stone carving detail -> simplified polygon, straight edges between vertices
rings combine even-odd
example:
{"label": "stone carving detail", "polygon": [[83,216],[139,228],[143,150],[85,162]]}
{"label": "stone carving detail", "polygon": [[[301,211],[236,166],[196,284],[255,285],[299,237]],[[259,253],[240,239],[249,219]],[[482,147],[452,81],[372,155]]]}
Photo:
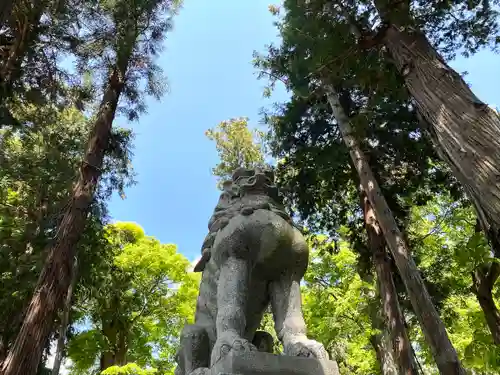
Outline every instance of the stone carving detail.
{"label": "stone carving detail", "polygon": [[209,231],[202,245],[202,258],[195,267],[195,272],[203,272],[197,304],[194,324],[185,326],[181,334],[180,348],[177,354],[177,364],[176,375],[204,374],[230,353],[258,351],[271,351],[273,345],[271,336],[260,331],[256,333],[264,312],[270,303],[274,318],[276,331],[283,345],[285,355],[317,358],[321,360],[328,360],[328,354],[320,343],[307,338],[301,306],[300,283],[308,265],[308,247],[304,238],[285,211],[276,188],[272,171],[240,168],[233,173],[232,180],[224,183],[221,196],[208,225]]}

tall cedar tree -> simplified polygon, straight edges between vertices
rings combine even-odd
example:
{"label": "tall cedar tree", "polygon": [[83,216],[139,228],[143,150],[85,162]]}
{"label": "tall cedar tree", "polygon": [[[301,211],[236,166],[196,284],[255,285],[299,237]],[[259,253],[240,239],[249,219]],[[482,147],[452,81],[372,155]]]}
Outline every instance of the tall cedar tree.
{"label": "tall cedar tree", "polygon": [[[316,229],[327,228],[332,231],[336,225],[335,221],[341,221],[347,214],[340,212],[336,212],[335,208],[348,205],[343,199],[348,195],[340,186],[348,188],[346,180],[359,180],[343,167],[347,162],[341,153],[334,150],[343,150],[342,145],[337,145],[331,141],[337,137],[335,127],[329,121],[329,112],[324,110],[322,105],[306,99],[302,100],[295,97],[295,105],[288,105],[284,110],[286,114],[281,119],[276,115],[268,118],[274,131],[273,139],[275,156],[286,156],[279,169],[280,183],[288,192],[288,204],[297,205],[298,210],[303,213],[310,223],[322,223]],[[381,233],[377,231],[379,225],[368,219],[374,216],[373,210],[366,211],[366,205],[363,198],[361,206],[365,212],[368,244],[379,281],[379,293],[384,302],[383,308],[385,320],[392,325],[387,329],[391,336],[398,366],[406,371],[415,371],[411,347],[405,330],[402,313],[396,295],[391,266],[385,255],[385,242]],[[378,352],[386,348],[376,342],[374,347],[380,359],[386,361],[391,357]],[[294,152],[282,154],[277,149],[289,149],[298,153],[296,163],[292,162]],[[294,141],[293,123],[299,124],[300,129],[295,130],[298,138]],[[352,103],[344,103],[353,107],[347,111],[356,110]],[[409,151],[416,146],[409,144]],[[399,111],[404,115],[405,107]],[[391,118],[389,114],[385,114],[386,118]],[[386,367],[383,361],[380,367]],[[282,142],[282,146],[275,147]],[[379,324],[374,321],[374,326]]]}
{"label": "tall cedar tree", "polygon": [[[2,368],[3,375],[35,375],[40,360],[43,348],[49,337],[56,314],[63,306],[66,294],[72,278],[72,266],[76,252],[76,246],[85,227],[90,206],[98,183],[105,154],[110,146],[110,138],[112,126],[122,93],[134,106],[127,105],[127,112],[132,119],[137,117],[140,110],[144,109],[143,94],[151,94],[158,97],[161,93],[161,87],[154,73],[158,69],[151,59],[158,53],[158,47],[170,25],[170,19],[165,13],[175,8],[176,4],[165,1],[146,0],[142,1],[123,0],[121,1],[102,1],[97,8],[90,9],[85,13],[89,17],[87,25],[96,26],[89,30],[88,43],[82,48],[81,55],[86,62],[95,61],[100,55],[102,67],[107,71],[101,102],[93,123],[79,177],[73,190],[72,197],[63,214],[53,246],[49,250],[45,264],[19,334]],[[144,93],[140,91],[139,85],[142,77],[147,77]]]}
{"label": "tall cedar tree", "polygon": [[[436,147],[440,150],[443,160],[447,163],[474,203],[481,225],[487,234],[496,252],[500,244],[500,184],[497,177],[500,173],[500,118],[496,112],[475,96],[461,76],[449,66],[425,34],[426,25],[422,24],[421,15],[411,8],[411,1],[389,1],[379,0],[374,2],[377,13],[382,23],[375,33],[365,33],[366,26],[356,19],[357,10],[338,3],[351,25],[351,29],[362,47],[385,46],[392,62],[403,79],[418,112],[427,123]],[[467,12],[477,12],[480,18],[474,22],[482,21],[480,27],[485,39],[498,31],[495,11],[484,5],[468,4]]]}
{"label": "tall cedar tree", "polygon": [[[352,162],[358,171],[360,180],[377,215],[388,245],[391,250],[400,274],[404,282],[414,310],[425,333],[426,338],[442,371],[446,373],[456,373],[462,371],[456,352],[450,342],[443,324],[439,317],[424,283],[409,253],[404,239],[380,190],[375,191],[376,181],[359,145],[356,134],[351,126],[343,108],[339,108],[338,98],[330,102],[340,129],[341,135],[352,154]],[[281,30],[284,40],[284,45],[281,50],[270,49],[270,59],[260,65],[271,70],[269,75],[282,79],[292,88],[299,86],[297,95],[301,95],[300,89],[307,92],[317,87],[324,89],[321,81],[332,76],[331,72],[324,69],[318,72],[313,64],[320,62],[312,59],[312,46],[315,50],[320,48],[319,44],[322,40],[317,41],[310,38],[309,29],[305,31],[298,26],[305,28],[307,24],[300,22],[301,15],[294,14],[289,10]],[[397,100],[397,96],[392,95],[382,92],[382,95],[370,95],[364,92],[362,87],[357,90],[368,97],[363,102],[380,107],[387,102],[387,97]],[[375,56],[368,56],[366,62],[381,65]],[[339,30],[328,30],[333,33],[328,36],[329,40],[339,34]],[[381,110],[369,106],[367,111],[368,117],[371,111]],[[312,130],[314,138],[320,136],[313,128]],[[348,32],[348,24],[344,30]],[[349,64],[350,60],[343,63]],[[316,77],[316,82],[311,76]],[[374,101],[373,97],[380,102]],[[368,180],[368,175],[372,175]]]}
{"label": "tall cedar tree", "polygon": [[[393,64],[413,100],[413,104],[422,120],[425,130],[441,158],[449,167],[462,186],[475,208],[480,226],[488,238],[495,257],[500,257],[500,183],[498,179],[500,172],[500,117],[497,112],[477,98],[460,75],[447,64],[444,57],[454,48],[463,47],[466,55],[486,45],[496,48],[499,42],[498,10],[490,4],[452,2],[435,6],[424,3],[422,7],[417,7],[410,1],[391,1],[379,0],[374,2],[375,8],[359,12],[362,4],[318,1],[312,7],[321,7],[336,16],[340,14],[348,24],[359,48],[386,48],[381,50]],[[500,274],[500,268],[495,261],[483,265],[473,277],[477,297],[483,309],[495,343],[500,344],[500,315],[491,295],[492,288]],[[375,31],[366,21],[367,14],[376,15],[382,22]],[[441,55],[435,45],[441,48],[445,56]],[[462,45],[457,40],[462,39]]]}
{"label": "tall cedar tree", "polygon": [[358,173],[363,190],[367,195],[368,199],[374,210],[385,237],[386,242],[392,254],[401,277],[428,344],[441,374],[451,375],[456,374],[465,374],[455,349],[449,338],[444,325],[433,303],[417,267],[408,248],[407,242],[401,232],[376,180],[351,126],[349,119],[343,109],[337,92],[332,87],[327,95],[334,116],[345,143],[348,148],[354,165]]}
{"label": "tall cedar tree", "polygon": [[69,320],[72,303],[73,296],[73,292],[75,288],[75,285],[78,279],[78,260],[75,256],[72,272],[72,279],[67,292],[64,305],[61,316],[61,321],[58,334],[58,338],[57,343],[51,375],[59,375],[60,370],[64,357],[64,351],[66,344],[66,337],[67,331],[69,324]]}
{"label": "tall cedar tree", "polygon": [[[12,101],[21,101],[38,105],[49,102],[62,108],[75,104],[81,109],[91,95],[90,91],[75,83],[79,82],[81,77],[59,64],[60,60],[75,52],[83,42],[81,38],[81,24],[78,19],[81,14],[82,6],[90,7],[95,6],[97,0],[16,0],[9,5],[9,10],[1,27],[0,38],[0,127],[8,125],[23,126],[22,122],[13,116],[11,111]],[[8,6],[7,2],[2,2],[2,6]]]}
{"label": "tall cedar tree", "polygon": [[[500,182],[498,178],[500,174],[500,118],[496,112],[478,98],[470,89],[461,76],[448,65],[424,33],[410,7],[411,1],[391,1],[377,0],[375,5],[383,25],[379,31],[381,40],[412,97],[417,110],[430,126],[429,130],[433,135],[432,139],[456,177],[461,183],[475,206],[482,228],[487,234],[495,252],[500,256]],[[495,22],[495,12],[486,8],[482,3],[480,12],[485,14],[486,22]]]}
{"label": "tall cedar tree", "polygon": [[[387,47],[387,56],[393,64],[413,99],[412,103],[419,115],[424,129],[440,157],[450,168],[474,206],[477,214],[480,227],[487,236],[495,256],[500,258],[500,183],[497,177],[500,173],[500,137],[500,119],[499,114],[476,97],[459,74],[448,65],[431,42],[439,46],[445,43],[453,45],[457,36],[449,36],[452,31],[458,31],[464,41],[466,53],[475,51],[482,45],[493,45],[494,49],[499,41],[498,12],[488,5],[468,3],[465,11],[462,4],[447,4],[441,9],[410,10],[411,1],[395,2],[380,0],[375,2],[374,12],[383,22],[376,32],[370,33],[370,25],[359,16],[358,4],[329,3],[319,2],[322,7],[335,15],[340,13],[348,23],[351,32],[361,48]],[[492,287],[500,275],[500,266],[495,262],[489,262],[482,265],[473,275],[474,291],[486,317],[494,342],[500,345],[500,314],[492,296]],[[439,34],[432,30],[436,25],[436,21],[428,21],[433,15],[443,29]],[[445,54],[450,49],[450,45],[442,47]],[[456,22],[446,22],[447,18],[454,18]],[[463,17],[469,17],[468,23]]]}
{"label": "tall cedar tree", "polygon": [[373,261],[377,277],[377,281],[379,293],[382,303],[383,316],[388,327],[387,328],[392,346],[393,355],[398,374],[413,375],[417,375],[418,371],[414,357],[412,347],[406,329],[403,314],[398,299],[397,292],[392,275],[391,261],[386,251],[386,242],[382,231],[378,222],[376,214],[370,202],[366,193],[362,190],[360,195],[360,199],[363,210],[365,224],[368,240],[368,246],[372,251]]}
{"label": "tall cedar tree", "polygon": [[[75,106],[69,106],[61,110],[53,105],[29,105],[23,104],[12,107],[13,113],[23,123],[30,123],[37,126],[25,127],[6,126],[1,130],[2,144],[0,155],[0,272],[4,275],[0,295],[0,363],[4,360],[18,334],[46,255],[46,249],[54,237],[61,213],[68,202],[81,161],[81,154],[85,149],[88,133],[88,120]],[[115,190],[120,191],[131,182],[131,174],[129,145],[131,138],[129,130],[113,129],[113,153],[108,153],[103,168],[104,177],[95,196],[89,216],[90,225],[87,226],[79,245],[79,251],[85,264],[90,264],[97,254],[101,255],[100,231],[106,218],[106,201]],[[88,269],[80,275],[85,279],[88,273]]]}

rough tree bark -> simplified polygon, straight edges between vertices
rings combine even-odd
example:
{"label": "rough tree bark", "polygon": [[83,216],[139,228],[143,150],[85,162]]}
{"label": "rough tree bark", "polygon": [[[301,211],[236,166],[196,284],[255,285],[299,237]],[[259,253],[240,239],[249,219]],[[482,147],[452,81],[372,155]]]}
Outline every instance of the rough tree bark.
{"label": "rough tree bark", "polygon": [[88,213],[98,182],[105,153],[108,146],[113,122],[119,98],[124,86],[124,79],[132,49],[129,53],[123,54],[111,71],[88,142],[79,177],[72,193],[72,198],[65,211],[56,235],[53,247],[49,249],[48,255],[20,332],[2,368],[3,375],[35,375],[39,364],[44,346],[51,332],[55,315],[62,306],[72,278],[72,267],[76,252],[76,247],[85,226]]}
{"label": "rough tree bark", "polygon": [[121,366],[127,365],[128,340],[127,339],[128,332],[122,329],[118,334],[118,338],[117,349],[115,357],[116,365]]}
{"label": "rough tree bark", "polygon": [[327,86],[327,97],[345,143],[349,150],[351,157],[359,176],[361,184],[374,210],[388,246],[392,254],[421,327],[434,359],[441,374],[448,375],[465,375],[465,371],[449,338],[444,325],[435,308],[425,285],[401,233],[373,174],[358,142],[354,136],[350,123],[340,104],[339,96],[332,86]]}
{"label": "rough tree bark", "polygon": [[430,126],[433,134],[432,140],[435,146],[439,148],[444,162],[448,164],[455,176],[464,187],[474,204],[484,230],[493,246],[500,244],[500,116],[486,104],[478,99],[459,74],[448,65],[432,45],[423,32],[415,27],[410,15],[408,1],[376,0],[375,4],[384,24],[381,41],[386,46],[396,68],[402,77],[418,112]]}
{"label": "rough tree bark", "polygon": [[102,354],[100,358],[100,370],[101,372],[112,366],[114,366],[115,363],[113,353],[109,352],[106,352]]}
{"label": "rough tree bark", "polygon": [[73,273],[72,280],[67,292],[64,308],[61,319],[59,334],[54,362],[51,374],[54,375],[59,375],[60,369],[64,356],[65,342],[66,334],[69,323],[69,318],[72,302],[73,292],[78,278],[77,274],[78,266],[78,262],[76,257],[75,259],[72,272]]}
{"label": "rough tree bark", "polygon": [[[481,264],[471,275],[473,284],[471,289],[478,301],[484,314],[495,344],[500,345],[500,313],[494,301],[492,294],[493,287],[500,274],[500,266],[497,261]],[[475,208],[477,215],[475,233],[483,231],[486,235],[489,241],[493,255],[498,259],[500,256],[500,244],[497,237],[491,235],[494,233],[490,230],[490,237],[487,231],[489,226],[478,201],[475,197],[468,185],[463,185],[466,193],[471,200],[471,202]],[[434,141],[436,152],[441,159],[447,161],[456,177],[459,174],[456,167],[449,159],[448,155],[445,154],[437,142],[434,130],[422,116],[419,116],[423,128],[426,132],[430,139]]]}
{"label": "rough tree bark", "polygon": [[382,302],[379,295],[375,295],[369,302],[369,311],[372,328],[381,332],[380,333],[374,334],[370,337],[370,342],[375,352],[378,364],[379,362],[380,370],[382,375],[399,375],[397,363],[396,365],[394,352],[391,344],[391,340],[388,327],[382,316]]}
{"label": "rough tree bark", "polygon": [[373,254],[373,259],[377,276],[378,289],[382,302],[382,310],[392,346],[392,350],[394,354],[394,360],[397,364],[398,372],[401,375],[418,375],[418,370],[413,355],[411,344],[407,334],[403,316],[397,296],[397,292],[393,280],[390,260],[387,255],[384,236],[376,218],[375,212],[366,194],[362,189],[361,198],[364,212],[365,226],[367,233],[369,246]]}
{"label": "rough tree bark", "polygon": [[102,332],[106,338],[107,343],[108,347],[105,349],[101,355],[100,362],[100,371],[103,371],[111,366],[115,365],[115,360],[117,332],[116,325],[113,320],[107,321],[103,319],[102,322]]}
{"label": "rough tree bark", "polygon": [[374,335],[369,339],[375,351],[382,375],[399,375],[397,366],[395,360],[393,351],[391,345],[389,334],[383,325],[383,323],[377,322],[373,322],[373,318],[372,320],[374,328],[380,329],[381,333]]}
{"label": "rough tree bark", "polygon": [[128,332],[119,325],[119,323],[112,319],[111,321],[102,320],[103,329],[102,331],[107,340],[109,346],[102,354],[100,360],[100,371],[103,371],[112,366],[123,366],[127,364],[128,342]]}

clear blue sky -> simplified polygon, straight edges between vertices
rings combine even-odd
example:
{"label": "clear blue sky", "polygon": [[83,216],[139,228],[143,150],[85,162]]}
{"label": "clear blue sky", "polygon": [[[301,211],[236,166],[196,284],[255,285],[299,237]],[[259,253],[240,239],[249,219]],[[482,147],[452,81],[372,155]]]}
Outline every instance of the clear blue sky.
{"label": "clear blue sky", "polygon": [[[259,118],[259,109],[271,102],[262,98],[263,81],[257,81],[251,62],[253,49],[263,51],[264,45],[277,40],[277,31],[272,24],[273,20],[267,9],[272,0],[186,0],[184,7],[175,20],[174,30],[169,34],[160,63],[167,73],[170,84],[170,93],[164,97],[161,103],[150,101],[148,114],[143,116],[138,124],[133,125],[136,134],[133,164],[137,174],[138,184],[126,191],[127,197],[124,201],[115,196],[110,205],[111,214],[114,220],[138,222],[148,234],[157,237],[161,242],[177,244],[181,252],[191,260],[199,256],[201,244],[207,232],[207,224],[218,198],[215,179],[211,176],[210,169],[218,162],[214,144],[205,138],[204,131],[231,117],[248,116],[252,124],[257,125]],[[500,98],[495,89],[500,87],[499,56],[484,52],[468,60],[460,59],[452,65],[460,72],[467,70],[469,74],[467,80],[480,98],[490,104],[500,105]],[[272,99],[278,101],[286,100],[286,94],[281,91],[276,93]]]}
{"label": "clear blue sky", "polygon": [[[253,49],[263,51],[265,45],[277,39],[277,32],[272,24],[273,19],[267,9],[270,0],[248,0],[228,1],[186,0],[183,8],[175,19],[173,31],[167,36],[166,47],[159,62],[168,76],[171,91],[160,102],[150,101],[148,113],[141,118],[138,124],[132,124],[136,134],[133,166],[137,173],[138,184],[126,191],[127,197],[124,201],[115,196],[109,207],[114,220],[138,222],[149,235],[153,235],[162,241],[177,244],[180,251],[191,260],[199,256],[201,244],[207,232],[207,225],[218,198],[215,179],[209,173],[218,160],[214,144],[206,139],[204,132],[224,120],[234,117],[247,116],[254,125],[258,125],[260,108],[271,101],[262,98],[263,81],[257,81],[251,62]],[[282,91],[281,100],[286,97]]]}

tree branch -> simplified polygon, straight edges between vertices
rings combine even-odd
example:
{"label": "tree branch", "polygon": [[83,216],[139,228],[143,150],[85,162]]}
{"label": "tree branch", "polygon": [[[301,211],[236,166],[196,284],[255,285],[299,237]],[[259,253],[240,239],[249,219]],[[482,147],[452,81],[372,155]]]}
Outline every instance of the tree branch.
{"label": "tree branch", "polygon": [[425,235],[420,238],[417,238],[416,241],[422,241],[426,239],[428,237],[434,234],[436,234],[437,230],[440,229],[441,224],[453,213],[454,206],[450,206],[446,211],[439,219],[431,230]]}
{"label": "tree branch", "polygon": [[[330,4],[330,11],[334,14],[341,16],[348,24],[352,35],[358,40],[358,46],[362,49],[370,49],[382,44],[383,40],[390,25],[388,22],[382,22],[375,32],[371,31],[370,25],[360,23],[342,4],[332,1]],[[336,6],[340,9],[336,10],[335,6]]]}
{"label": "tree branch", "polygon": [[[135,323],[141,316],[143,316],[146,311],[150,312],[148,307],[149,307],[147,303],[144,303],[144,304],[140,312],[131,320],[131,324]],[[161,283],[162,279],[163,278],[158,278],[152,287],[148,292],[147,294],[149,295],[153,293],[154,289]]]}
{"label": "tree branch", "polygon": [[269,76],[269,77],[274,79],[275,80],[279,81],[283,83],[287,89],[289,88],[289,84],[286,80],[281,78],[274,74],[264,70],[259,71],[260,74],[265,74]]}

